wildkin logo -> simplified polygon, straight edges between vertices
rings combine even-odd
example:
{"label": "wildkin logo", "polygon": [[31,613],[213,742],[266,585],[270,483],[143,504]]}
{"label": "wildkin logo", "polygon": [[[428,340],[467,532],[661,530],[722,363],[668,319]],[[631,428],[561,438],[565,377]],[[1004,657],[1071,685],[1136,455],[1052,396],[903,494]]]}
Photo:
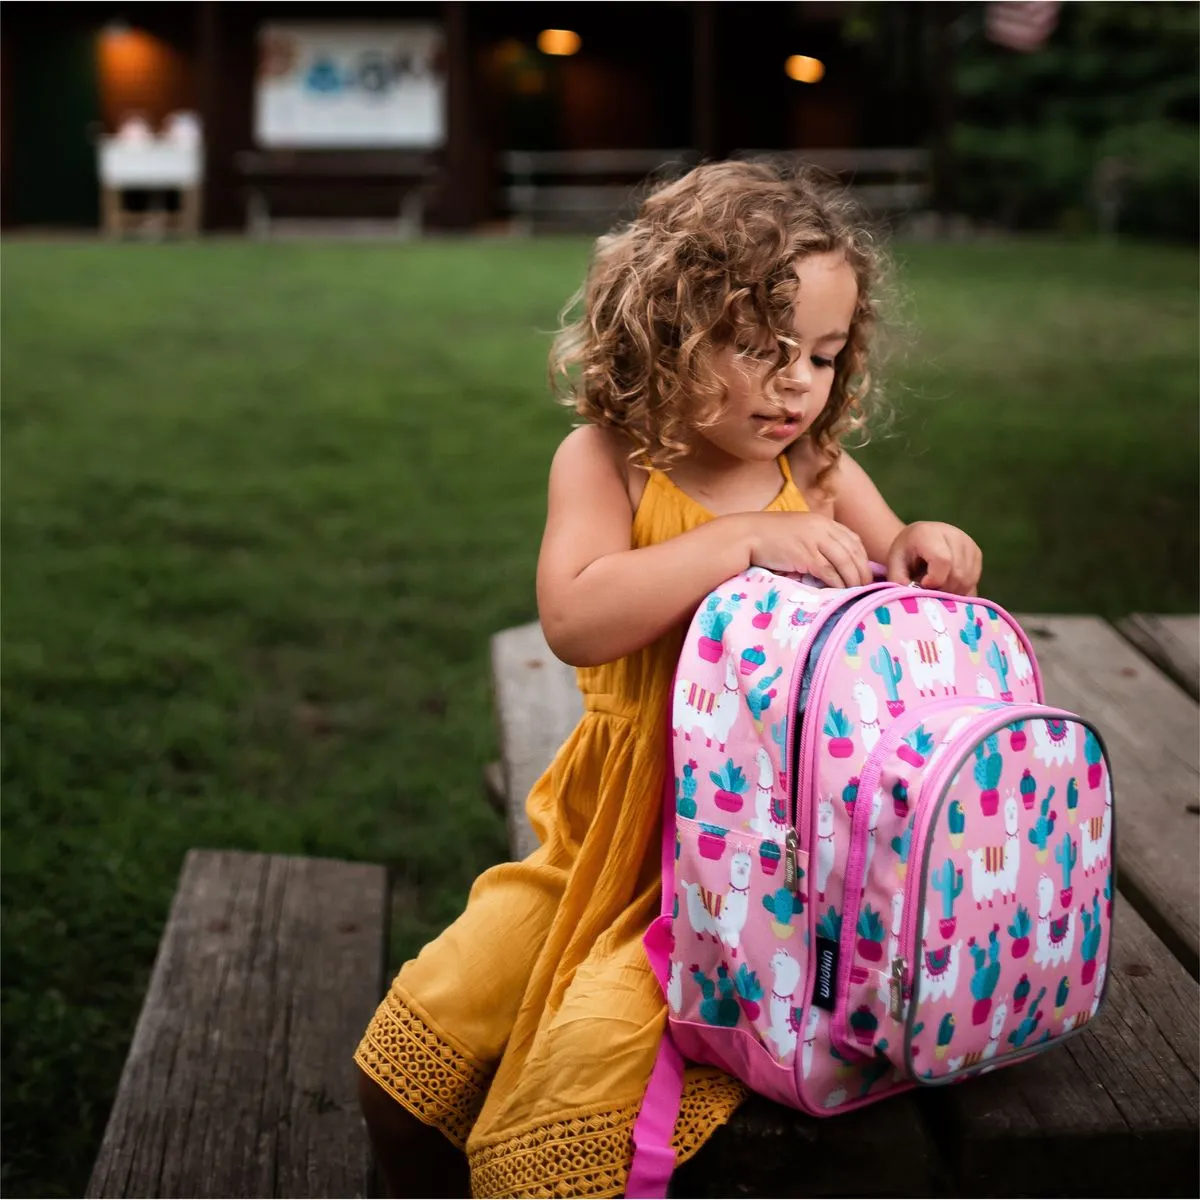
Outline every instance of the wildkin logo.
{"label": "wildkin logo", "polygon": [[817,969],[813,1000],[814,1005],[827,1011],[833,1011],[838,967],[839,946],[837,942],[829,939],[818,937],[816,941]]}

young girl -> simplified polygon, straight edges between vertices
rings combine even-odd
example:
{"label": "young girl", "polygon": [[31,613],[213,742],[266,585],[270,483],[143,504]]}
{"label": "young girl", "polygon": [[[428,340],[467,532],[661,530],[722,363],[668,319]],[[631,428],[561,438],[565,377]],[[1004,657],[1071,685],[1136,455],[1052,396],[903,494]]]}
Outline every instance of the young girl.
{"label": "young girl", "polygon": [[[631,1132],[665,1024],[666,1006],[643,953],[641,937],[658,910],[660,804],[670,683],[688,619],[712,588],[751,566],[812,574],[833,587],[868,583],[871,560],[886,565],[889,578],[972,595],[980,578],[981,551],[963,531],[939,522],[903,523],[839,441],[862,426],[881,256],[844,194],[811,175],[758,163],[704,164],[648,197],[633,223],[598,242],[585,289],[583,317],[559,336],[552,362],[572,383],[572,404],[585,423],[565,437],[554,458],[536,583],[541,624],[554,654],[577,667],[586,713],[528,799],[527,810],[541,845],[527,860],[495,866],[476,881],[462,916],[400,971],[358,1048],[363,1106],[383,1177],[393,1195],[464,1195],[463,1148],[474,1196],[617,1196],[623,1192],[631,1154]],[[691,1156],[744,1099],[744,1086],[713,1068],[689,1068],[674,1140],[678,1163]]]}

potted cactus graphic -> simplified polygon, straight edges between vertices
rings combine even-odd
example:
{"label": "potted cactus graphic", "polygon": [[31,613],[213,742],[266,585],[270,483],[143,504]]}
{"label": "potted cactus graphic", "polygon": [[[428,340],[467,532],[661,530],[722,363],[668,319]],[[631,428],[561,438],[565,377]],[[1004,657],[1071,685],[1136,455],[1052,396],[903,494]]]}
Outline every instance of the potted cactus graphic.
{"label": "potted cactus graphic", "polygon": [[1012,958],[1017,959],[1023,958],[1027,954],[1029,947],[1029,937],[1031,929],[1031,917],[1028,909],[1023,905],[1018,904],[1012,923],[1007,928],[1010,935],[1014,939],[1011,948]]}
{"label": "potted cactus graphic", "polygon": [[878,1025],[878,1018],[868,1005],[862,1004],[849,1015],[849,1023],[855,1039],[862,1045],[870,1045],[874,1038]]}
{"label": "potted cactus graphic", "polygon": [[979,648],[982,635],[982,622],[975,614],[973,604],[967,604],[965,611],[965,623],[959,634],[959,638],[967,648],[969,658],[972,664],[977,666],[980,661],[980,653]]}
{"label": "potted cactus graphic", "polygon": [[881,634],[885,639],[890,638],[891,630],[891,614],[886,606],[882,606],[874,610],[874,615],[880,627]]}
{"label": "potted cactus graphic", "polygon": [[719,861],[724,854],[726,843],[726,837],[728,830],[717,825],[701,823],[697,844],[701,856],[710,860]]}
{"label": "potted cactus graphic", "polygon": [[759,680],[746,692],[745,699],[754,721],[756,732],[761,733],[763,726],[763,715],[778,692],[772,685],[784,671],[781,665],[774,673]]}
{"label": "potted cactus graphic", "polygon": [[1090,729],[1085,727],[1085,742],[1084,747],[1085,759],[1088,765],[1087,772],[1088,787],[1093,790],[1099,787],[1102,776],[1102,751],[1097,737]]}
{"label": "potted cactus graphic", "polygon": [[717,979],[715,983],[706,976],[697,965],[692,965],[692,977],[699,987],[703,998],[699,1007],[700,1018],[709,1024],[721,1027],[733,1027],[738,1023],[740,1009],[734,994],[734,983],[729,977],[727,966],[720,964],[717,969]]}
{"label": "potted cactus graphic", "polygon": [[766,662],[766,653],[761,645],[755,645],[742,651],[739,661],[740,675],[751,675]]}
{"label": "potted cactus graphic", "polygon": [[1054,1007],[1054,1019],[1060,1020],[1070,994],[1069,977],[1064,975],[1060,980],[1057,986]]}
{"label": "potted cactus graphic", "polygon": [[1046,992],[1046,988],[1042,987],[1030,1006],[1028,1015],[1022,1019],[1017,1028],[1009,1033],[1007,1040],[1010,1045],[1019,1048],[1032,1036],[1043,1015],[1040,1006]]}
{"label": "potted cactus graphic", "polygon": [[906,817],[909,811],[909,802],[907,780],[898,779],[892,789],[893,809],[898,820]]}
{"label": "potted cactus graphic", "polygon": [[894,867],[898,881],[903,882],[906,876],[911,844],[914,817],[910,819],[901,834],[893,837],[890,842],[891,848],[897,856],[898,860]]}
{"label": "potted cactus graphic", "polygon": [[1036,780],[1032,775],[1029,768],[1024,768],[1019,783],[1019,789],[1023,806],[1026,811],[1032,811],[1036,800],[1036,793],[1037,787]]}
{"label": "potted cactus graphic", "polygon": [[[898,685],[903,677],[903,670],[899,658],[889,653],[886,647],[880,646],[869,660],[872,670],[881,677],[886,695],[886,705],[890,715],[895,718],[904,712],[905,706],[898,693]],[[886,613],[886,607],[875,611]]]}
{"label": "potted cactus graphic", "polygon": [[954,913],[954,903],[963,890],[963,873],[961,869],[956,869],[952,859],[946,858],[938,869],[930,874],[930,886],[942,896],[942,916],[939,920],[939,933],[944,940],[949,940],[955,932],[956,924]]}
{"label": "potted cactus graphic", "polygon": [[698,765],[695,760],[688,760],[682,770],[682,776],[675,781],[676,807],[678,814],[689,819],[694,819],[697,811],[695,796],[698,782],[695,777],[695,771]]}
{"label": "potted cactus graphic", "polygon": [[1031,987],[1027,974],[1022,974],[1014,990],[1014,1011],[1018,1014],[1022,1012],[1025,1006]]}
{"label": "potted cactus graphic", "polygon": [[903,738],[902,744],[897,748],[897,754],[899,758],[915,768],[920,768],[925,762],[926,758],[934,747],[934,739],[921,724]]}
{"label": "potted cactus graphic", "polygon": [[748,964],[742,963],[734,977],[734,987],[748,1020],[756,1021],[760,1013],[760,1002],[763,996],[763,989],[755,972],[749,969]]}
{"label": "potted cactus graphic", "polygon": [[769,627],[773,618],[780,596],[778,589],[772,587],[765,597],[755,601],[756,612],[752,620],[753,627],[761,630]]}
{"label": "potted cactus graphic", "polygon": [[1101,936],[1101,925],[1099,895],[1098,889],[1094,895],[1091,912],[1089,913],[1086,904],[1081,906],[1081,926],[1083,933],[1081,944],[1081,954],[1083,961],[1080,981],[1085,985],[1091,984],[1094,977]]}
{"label": "potted cactus graphic", "polygon": [[732,813],[740,811],[744,803],[744,795],[747,790],[748,784],[742,769],[734,764],[733,760],[729,758],[720,772],[710,771],[710,779],[717,788],[714,798],[717,806],[724,811]]}
{"label": "potted cactus graphic", "polygon": [[976,760],[974,768],[974,777],[980,789],[980,807],[984,816],[993,816],[998,808],[999,794],[997,789],[1002,771],[1003,761],[998,749],[998,740],[995,734],[988,736],[982,744],[976,745],[974,752]]}
{"label": "potted cactus graphic", "polygon": [[835,906],[830,906],[819,918],[817,922],[817,936],[822,939],[834,942],[840,942],[842,919]]}
{"label": "potted cactus graphic", "polygon": [[723,601],[719,594],[714,593],[708,597],[703,610],[698,617],[701,634],[697,650],[704,660],[715,663],[721,658],[721,641],[725,630],[729,625],[743,598],[740,594],[736,594]]}
{"label": "potted cactus graphic", "polygon": [[1111,921],[1112,915],[1112,876],[1111,871],[1106,877],[1104,889],[1104,895],[1106,903],[1106,915]]}
{"label": "potted cactus graphic", "polygon": [[857,796],[860,781],[858,776],[854,776],[848,782],[841,794],[843,803],[848,816],[852,817]]}
{"label": "potted cactus graphic", "polygon": [[865,637],[865,627],[864,623],[859,623],[852,632],[846,643],[845,652],[845,658],[847,665],[854,669],[858,669],[861,664],[859,649]]}
{"label": "potted cactus graphic", "polygon": [[1064,832],[1061,840],[1055,851],[1055,860],[1061,867],[1063,884],[1060,894],[1060,903],[1063,908],[1069,908],[1072,900],[1073,890],[1071,882],[1072,872],[1077,862],[1079,848],[1068,832]]}
{"label": "potted cactus graphic", "polygon": [[823,727],[823,731],[830,739],[828,746],[829,754],[835,758],[847,758],[853,753],[854,745],[851,736],[855,727],[853,722],[845,716],[844,712],[830,703]]}
{"label": "potted cactus graphic", "polygon": [[803,913],[803,905],[798,895],[786,888],[781,888],[774,892],[762,897],[762,905],[771,915],[772,919],[770,923],[772,931],[781,939],[790,938],[795,930],[791,923],[793,916]]}
{"label": "potted cactus graphic", "polygon": [[766,840],[760,843],[759,852],[759,858],[762,869],[765,875],[770,876],[775,874],[778,868],[781,856],[781,851],[778,844],[770,840]]}
{"label": "potted cactus graphic", "polygon": [[1009,728],[1010,732],[1009,738],[1010,744],[1010,748],[1015,752],[1020,752],[1024,750],[1027,744],[1027,734],[1025,729],[1026,723],[1024,720],[1013,721]]}
{"label": "potted cactus graphic", "polygon": [[1067,812],[1069,823],[1074,825],[1076,822],[1079,794],[1078,785],[1076,780],[1073,776],[1068,779],[1066,802]]}
{"label": "potted cactus graphic", "polygon": [[987,663],[996,674],[1000,687],[1000,698],[1006,702],[1011,702],[1013,698],[1008,682],[1009,663],[1006,653],[1001,650],[998,642],[993,641],[989,647],[986,658]]}
{"label": "potted cactus graphic", "polygon": [[[886,933],[881,915],[868,903],[859,914],[856,929],[858,935],[857,950],[859,958],[871,963],[878,963],[883,957],[883,945]],[[861,970],[862,978],[856,978],[855,982],[866,982],[866,970]],[[852,975],[859,970],[856,965]]]}
{"label": "potted cactus graphic", "polygon": [[1041,801],[1039,816],[1028,832],[1028,839],[1035,848],[1035,858],[1041,864],[1045,864],[1048,854],[1048,844],[1056,823],[1056,813],[1050,810],[1050,804],[1055,791],[1055,786],[1051,786],[1049,792]]}
{"label": "potted cactus graphic", "polygon": [[961,803],[956,799],[949,804],[947,821],[949,830],[949,841],[954,849],[960,849],[962,845],[965,831],[965,812]]}
{"label": "potted cactus graphic", "polygon": [[974,966],[970,987],[975,1000],[972,1011],[973,1025],[985,1024],[990,1014],[993,993],[1000,977],[1000,948],[998,939],[999,925],[995,924],[989,933],[987,949],[979,946],[974,935],[969,939],[968,946]]}
{"label": "potted cactus graphic", "polygon": [[953,1013],[947,1012],[942,1017],[938,1027],[935,1050],[935,1058],[940,1061],[945,1059],[955,1031],[955,1019]]}

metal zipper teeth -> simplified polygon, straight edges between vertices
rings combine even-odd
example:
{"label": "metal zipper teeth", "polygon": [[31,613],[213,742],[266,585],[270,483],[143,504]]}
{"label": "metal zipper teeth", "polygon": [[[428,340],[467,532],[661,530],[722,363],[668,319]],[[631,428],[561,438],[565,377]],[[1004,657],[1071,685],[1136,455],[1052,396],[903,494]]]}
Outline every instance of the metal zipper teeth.
{"label": "metal zipper teeth", "polygon": [[[859,784],[852,823],[850,847],[843,884],[843,916],[839,950],[839,969],[835,995],[843,998],[848,996],[854,954],[855,934],[865,881],[865,848],[869,837],[859,831],[869,828],[871,800],[885,764],[907,733],[941,710],[957,706],[969,706],[983,697],[954,695],[923,701],[916,710],[907,710],[903,716],[894,719],[868,757]],[[912,806],[915,812],[918,804],[914,799]],[[851,910],[855,915],[855,921],[850,921]],[[835,1024],[841,1042],[840,1027]],[[851,1049],[847,1037],[845,1049]],[[925,788],[923,783],[920,790],[924,794]]]}
{"label": "metal zipper teeth", "polygon": [[[916,1012],[919,1006],[919,957],[921,952],[918,916],[924,912],[928,891],[924,868],[938,815],[943,807],[953,775],[967,763],[967,753],[959,753],[961,742],[969,742],[971,746],[1018,720],[1064,718],[1084,724],[1076,715],[1063,709],[1032,703],[1004,705],[1001,718],[988,724],[985,730],[968,727],[955,739],[953,755],[949,749],[928,783],[936,782],[938,786],[930,789],[937,799],[923,810],[919,825],[915,824],[912,845],[920,857],[910,862],[909,881],[905,891],[904,915],[900,946],[910,950],[908,973],[904,980],[903,995],[911,999],[906,1013],[904,1042],[905,1067],[910,1077],[917,1078],[912,1064],[911,1045]],[[916,903],[912,903],[914,888],[917,892]]]}

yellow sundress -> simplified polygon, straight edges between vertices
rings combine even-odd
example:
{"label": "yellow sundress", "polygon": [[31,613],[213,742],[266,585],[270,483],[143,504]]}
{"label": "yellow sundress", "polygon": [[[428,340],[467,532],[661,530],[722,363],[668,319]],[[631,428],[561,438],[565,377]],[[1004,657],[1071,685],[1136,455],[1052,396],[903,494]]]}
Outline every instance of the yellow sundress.
{"label": "yellow sundress", "polygon": [[[407,1109],[467,1151],[475,1197],[621,1196],[630,1163],[632,1130],[665,1024],[666,1004],[645,957],[640,938],[658,911],[660,880],[660,810],[669,691],[685,629],[679,627],[644,649],[609,664],[577,671],[586,713],[528,797],[526,809],[541,844],[526,860],[496,865],[478,877],[461,917],[400,970],[362,1039],[355,1061]],[[686,1160],[728,1119],[747,1092],[742,1084],[716,1069],[689,1066],[674,1141],[678,1163]],[[637,548],[662,542],[711,520],[713,516],[660,472],[651,472],[635,516],[632,542]],[[783,457],[781,490],[766,511],[807,511]]]}

